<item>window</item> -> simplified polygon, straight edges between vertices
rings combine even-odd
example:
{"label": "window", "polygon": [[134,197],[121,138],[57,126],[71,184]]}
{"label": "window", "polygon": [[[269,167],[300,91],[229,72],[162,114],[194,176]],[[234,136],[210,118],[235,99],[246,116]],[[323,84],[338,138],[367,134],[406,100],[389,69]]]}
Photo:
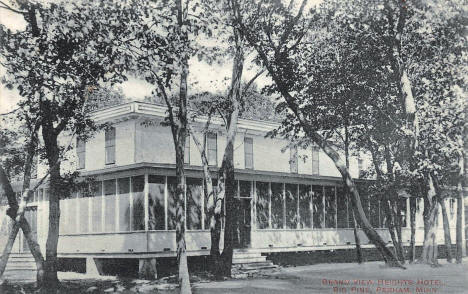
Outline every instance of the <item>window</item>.
{"label": "window", "polygon": [[290,172],[293,173],[298,173],[298,151],[297,146],[295,146],[290,148]]}
{"label": "window", "polygon": [[319,173],[319,147],[317,146],[313,146],[312,149],[312,174],[314,175],[318,175]]}
{"label": "window", "polygon": [[358,177],[361,178],[363,177],[364,170],[363,169],[363,159],[359,158],[358,159]]}
{"label": "window", "polygon": [[253,169],[253,140],[252,138],[244,137],[244,150],[245,164],[245,168],[248,169]]}
{"label": "window", "polygon": [[85,161],[86,149],[86,145],[85,141],[81,140],[78,138],[77,137],[76,145],[76,149],[78,161],[78,169],[84,169],[85,167]]}
{"label": "window", "polygon": [[208,162],[210,166],[216,166],[217,164],[217,134],[213,133],[208,133],[207,136],[207,148]]}
{"label": "window", "polygon": [[184,151],[184,163],[188,165],[190,164],[190,135],[187,135],[186,138],[185,146]]}
{"label": "window", "polygon": [[116,133],[114,127],[109,127],[111,128],[106,129],[105,136],[105,164],[114,164],[115,162],[115,137]]}

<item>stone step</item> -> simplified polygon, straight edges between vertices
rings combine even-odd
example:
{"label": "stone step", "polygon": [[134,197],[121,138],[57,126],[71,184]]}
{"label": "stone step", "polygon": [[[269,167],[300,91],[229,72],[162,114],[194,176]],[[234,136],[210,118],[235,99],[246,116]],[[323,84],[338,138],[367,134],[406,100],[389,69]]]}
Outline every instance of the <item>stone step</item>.
{"label": "stone step", "polygon": [[266,261],[266,257],[264,256],[246,257],[239,257],[235,256],[237,257],[233,257],[233,264],[243,264],[260,262],[264,262]]}
{"label": "stone step", "polygon": [[237,264],[236,266],[239,270],[244,271],[251,271],[263,269],[268,269],[277,268],[278,266],[273,264],[271,261],[267,261],[263,262],[258,262],[243,264]]}
{"label": "stone step", "polygon": [[261,253],[255,252],[234,252],[233,254],[233,258],[239,258],[252,257],[256,257],[261,256]]}

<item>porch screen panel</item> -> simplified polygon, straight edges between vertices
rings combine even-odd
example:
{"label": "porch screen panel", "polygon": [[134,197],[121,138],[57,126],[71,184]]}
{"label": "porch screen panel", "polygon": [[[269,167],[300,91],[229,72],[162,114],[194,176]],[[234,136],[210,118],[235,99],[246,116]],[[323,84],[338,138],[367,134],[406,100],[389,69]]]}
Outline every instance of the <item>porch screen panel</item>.
{"label": "porch screen panel", "polygon": [[358,190],[360,196],[362,207],[364,211],[366,216],[369,220],[370,217],[369,208],[369,195],[367,191],[367,190],[363,184],[357,184],[356,186]]}
{"label": "porch screen panel", "polygon": [[239,181],[239,197],[244,197],[248,198],[251,197],[251,188],[252,182],[248,181]]}
{"label": "porch screen panel", "polygon": [[[210,219],[212,215],[213,212],[208,208],[208,196],[205,196],[204,201],[205,221],[205,230],[209,230],[210,228],[210,224],[211,220]],[[213,194],[214,196],[212,197],[216,197],[217,185],[217,181],[216,179],[212,179]],[[223,222],[222,221],[222,215],[219,221]],[[221,211],[221,216],[223,213],[223,208]],[[217,205],[214,203],[213,201],[214,205]],[[221,202],[221,206],[222,208],[222,204]]]}
{"label": "porch screen panel", "polygon": [[115,222],[116,200],[116,181],[117,180],[113,179],[112,180],[108,180],[104,181],[105,208],[105,232],[114,232],[115,230]]}
{"label": "porch screen panel", "polygon": [[[424,207],[424,200],[421,198],[417,198],[416,201],[416,217],[415,215],[416,227],[419,228],[423,228],[424,226],[424,219],[423,215]],[[468,218],[468,214],[466,214],[467,216]]]}
{"label": "porch screen panel", "polygon": [[271,198],[271,214],[272,228],[275,229],[281,229],[284,227],[283,220],[284,213],[283,194],[283,184],[281,183],[271,183],[271,189],[272,193]]}
{"label": "porch screen panel", "polygon": [[298,218],[298,207],[297,184],[287,184],[285,185],[286,207],[286,228],[291,229],[295,229],[297,228]]}
{"label": "porch screen panel", "polygon": [[386,228],[386,214],[384,204],[387,203],[383,200],[381,200],[379,201],[380,217],[380,227],[382,228]]}
{"label": "porch screen panel", "polygon": [[299,228],[302,229],[307,228],[311,228],[312,226],[312,203],[311,190],[311,186],[307,185],[299,185],[299,216],[300,214],[299,220],[300,220],[299,224]]}
{"label": "porch screen panel", "polygon": [[132,192],[133,200],[132,223],[132,230],[136,231],[145,229],[144,220],[144,188],[145,180],[143,175],[141,176],[132,177]]}
{"label": "porch screen panel", "polygon": [[312,194],[313,216],[313,227],[316,228],[323,228],[325,224],[324,221],[325,221],[324,217],[323,204],[323,187],[321,186],[316,185],[312,186]]}
{"label": "porch screen panel", "polygon": [[65,200],[68,202],[68,211],[67,215],[69,227],[68,228],[67,233],[77,233],[77,215],[78,203],[79,199],[76,198],[76,193],[73,193],[72,199]]}
{"label": "porch screen panel", "polygon": [[148,179],[149,189],[149,194],[148,205],[149,203],[148,212],[149,216],[148,225],[149,230],[164,230],[165,228],[164,189],[165,191],[165,180],[163,176],[149,175]]}
{"label": "porch screen panel", "polygon": [[379,208],[379,197],[375,196],[371,196],[373,197],[369,197],[369,203],[370,209],[369,207],[370,222],[373,228],[378,228],[380,227]]}
{"label": "porch screen panel", "polygon": [[328,228],[336,228],[336,206],[335,187],[333,186],[325,186],[325,227]]}
{"label": "porch screen panel", "polygon": [[256,225],[257,229],[264,229],[268,228],[269,224],[269,184],[266,182],[256,182],[256,194],[257,198],[256,205],[256,217],[257,223]]}
{"label": "porch screen panel", "polygon": [[362,192],[362,190],[360,190],[359,193],[361,200],[361,204],[367,218],[369,219],[369,199],[368,195]]}
{"label": "porch screen panel", "polygon": [[401,227],[406,227],[407,225],[407,198],[400,198],[401,217]]}
{"label": "porch screen panel", "polygon": [[171,230],[175,230],[176,228],[176,203],[175,199],[176,195],[177,182],[175,177],[169,177],[167,178],[168,184],[168,197],[167,201],[168,209],[167,207],[168,215],[168,229]]}
{"label": "porch screen panel", "polygon": [[79,209],[79,232],[82,233],[87,233],[89,230],[89,196],[91,195],[87,195],[84,191],[80,191],[78,195]]}
{"label": "porch screen panel", "polygon": [[69,222],[68,215],[68,204],[67,200],[60,200],[60,208],[61,216],[59,219],[59,234],[66,234],[68,229],[68,220]]}
{"label": "porch screen panel", "polygon": [[118,219],[119,223],[118,225],[119,231],[130,231],[131,228],[130,223],[130,213],[131,215],[130,208],[130,178],[120,178],[116,181],[118,181],[118,203],[119,207],[118,209],[119,213],[119,217]]}
{"label": "porch screen panel", "polygon": [[337,187],[337,227],[340,228],[348,228],[348,208],[347,210],[348,201],[347,196],[343,187]]}
{"label": "porch screen panel", "polygon": [[186,197],[187,205],[187,219],[186,221],[188,230],[202,230],[202,196],[203,190],[202,183],[202,179],[188,178],[186,179],[187,183]]}
{"label": "porch screen panel", "polygon": [[92,217],[91,227],[91,231],[94,232],[102,232],[102,182],[96,182],[91,185],[92,193],[93,193],[92,202],[92,212],[91,219]]}

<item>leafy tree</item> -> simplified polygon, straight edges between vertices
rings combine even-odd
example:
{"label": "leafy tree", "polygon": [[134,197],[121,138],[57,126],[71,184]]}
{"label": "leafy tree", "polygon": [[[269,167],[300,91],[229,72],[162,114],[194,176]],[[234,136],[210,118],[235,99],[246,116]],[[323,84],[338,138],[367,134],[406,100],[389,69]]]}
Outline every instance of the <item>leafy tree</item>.
{"label": "leafy tree", "polygon": [[[392,266],[401,266],[398,260],[370,224],[362,208],[359,194],[346,166],[338,152],[331,146],[327,140],[318,130],[327,128],[322,124],[316,124],[317,112],[314,112],[315,106],[322,107],[320,103],[315,101],[315,97],[308,95],[311,88],[316,85],[321,86],[319,77],[313,74],[313,62],[316,58],[314,49],[314,39],[309,37],[310,28],[313,26],[312,17],[304,16],[305,9],[307,1],[302,1],[296,8],[292,0],[289,6],[279,3],[248,3],[242,2],[235,6],[236,19],[250,45],[255,49],[262,64],[267,70],[275,84],[273,89],[279,93],[284,100],[282,104],[284,108],[288,108],[287,118],[283,122],[282,132],[297,134],[303,132],[308,139],[316,144],[330,157],[341,174],[344,182],[350,193],[352,202],[360,216],[362,227],[368,238],[377,248],[387,263]],[[324,110],[320,113],[328,114]]]}
{"label": "leafy tree", "polygon": [[64,148],[59,142],[59,137],[67,133],[80,134],[95,129],[86,109],[86,103],[90,90],[103,81],[119,81],[123,73],[124,63],[118,42],[122,38],[120,34],[124,33],[122,23],[129,22],[132,15],[125,4],[119,5],[110,1],[103,0],[97,2],[79,1],[71,3],[63,2],[42,4],[19,1],[15,4],[17,8],[6,7],[24,17],[27,24],[25,31],[12,32],[2,26],[4,40],[1,50],[2,62],[8,72],[2,81],[9,87],[16,87],[22,97],[19,106],[39,121],[44,145],[44,155],[48,163],[50,191],[49,204],[49,230],[46,246],[46,259],[44,265],[44,287],[49,288],[58,288],[57,271],[57,250],[59,227],[60,206],[59,199],[67,196],[69,192],[61,172],[61,155]]}

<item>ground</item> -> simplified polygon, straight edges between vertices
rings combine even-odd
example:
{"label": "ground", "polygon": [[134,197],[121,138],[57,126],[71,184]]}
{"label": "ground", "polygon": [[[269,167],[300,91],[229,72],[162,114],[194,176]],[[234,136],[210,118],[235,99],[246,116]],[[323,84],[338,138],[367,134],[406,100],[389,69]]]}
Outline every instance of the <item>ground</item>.
{"label": "ground", "polygon": [[[288,267],[272,271],[256,273],[253,277],[247,278],[241,274],[237,278],[219,282],[214,282],[194,276],[192,284],[194,293],[266,293],[270,294],[281,293],[307,294],[316,293],[452,293],[468,293],[468,258],[464,258],[464,264],[448,264],[441,260],[441,267],[434,268],[427,265],[418,264],[408,265],[406,270],[388,268],[381,262],[369,262],[361,265],[346,263],[321,264],[308,266]],[[71,273],[60,273],[60,278],[65,288],[62,292],[72,293],[178,293],[174,283],[174,279],[166,279],[152,282],[140,280],[132,280],[118,279],[114,277],[99,277],[99,279],[90,279],[82,275]],[[21,276],[7,271],[5,278],[7,284],[0,288],[0,293],[17,293],[21,291],[20,286],[27,293],[33,290],[33,284],[26,281],[34,277]]]}

